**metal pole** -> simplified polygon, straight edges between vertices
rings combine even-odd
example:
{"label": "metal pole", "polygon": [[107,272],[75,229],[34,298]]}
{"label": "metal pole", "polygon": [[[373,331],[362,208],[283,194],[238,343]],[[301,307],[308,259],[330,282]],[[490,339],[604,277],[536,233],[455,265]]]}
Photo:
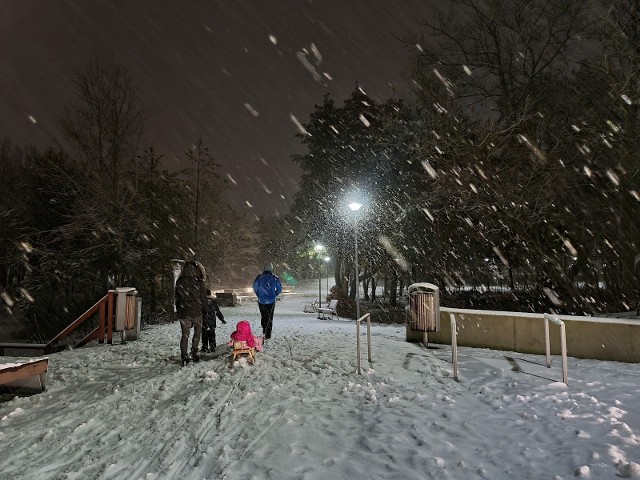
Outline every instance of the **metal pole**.
{"label": "metal pole", "polygon": [[360,356],[360,323],[357,319],[356,324],[356,347],[357,363],[356,361],[357,367],[357,373],[361,375]]}
{"label": "metal pole", "polygon": [[457,326],[455,316],[452,312],[450,315],[451,335],[452,354],[453,372],[455,381],[459,381],[458,374],[457,337]]}
{"label": "metal pole", "polygon": [[371,342],[371,318],[370,314],[367,314],[367,331],[368,351],[368,359],[369,363],[372,363]]}
{"label": "metal pole", "polygon": [[355,216],[354,228],[355,244],[355,286],[356,290],[355,294],[356,302],[356,320],[360,318],[360,308],[359,285],[358,256],[358,213],[357,213],[362,206],[363,205],[357,202],[352,202],[354,203],[349,204],[349,208],[354,212]]}
{"label": "metal pole", "polygon": [[319,301],[318,303],[320,309],[322,307],[321,296],[321,267],[320,265],[319,272]]}
{"label": "metal pole", "polygon": [[567,362],[566,341],[566,336],[565,325],[563,322],[560,326],[561,339],[562,357],[562,369],[563,381],[567,386],[568,384]]}
{"label": "metal pole", "polygon": [[544,318],[544,323],[545,343],[546,361],[546,365],[549,369],[551,365],[550,346],[549,322],[549,321],[546,315],[542,318]]}
{"label": "metal pole", "polygon": [[328,268],[328,261],[326,264],[326,292],[328,296],[329,294],[329,285]]}
{"label": "metal pole", "polygon": [[319,254],[324,250],[325,246],[316,243],[315,248],[316,254],[316,259],[318,263],[317,268],[318,266],[318,308],[322,308],[321,291],[321,285],[322,267],[321,269],[322,263],[322,259]]}
{"label": "metal pole", "polygon": [[358,234],[357,230],[358,226],[357,218],[356,217],[355,228],[355,277],[356,299],[356,318],[360,319],[360,308],[359,287],[359,282],[358,259]]}
{"label": "metal pole", "polygon": [[548,314],[544,314],[545,332],[545,337],[547,362],[547,367],[551,367],[549,332],[549,320],[560,326],[560,339],[561,343],[562,365],[563,382],[568,385],[567,361],[566,350],[566,335],[565,324],[558,318]]}

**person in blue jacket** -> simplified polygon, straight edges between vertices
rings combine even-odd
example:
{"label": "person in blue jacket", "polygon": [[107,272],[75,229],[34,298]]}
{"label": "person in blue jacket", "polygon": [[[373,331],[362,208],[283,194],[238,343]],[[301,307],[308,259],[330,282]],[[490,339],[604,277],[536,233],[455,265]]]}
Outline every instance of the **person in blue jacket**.
{"label": "person in blue jacket", "polygon": [[279,279],[273,272],[273,263],[268,263],[261,274],[257,276],[253,283],[253,289],[258,299],[258,303],[261,316],[261,323],[264,339],[270,339],[272,330],[273,318],[276,299],[278,295],[282,292],[282,285]]}

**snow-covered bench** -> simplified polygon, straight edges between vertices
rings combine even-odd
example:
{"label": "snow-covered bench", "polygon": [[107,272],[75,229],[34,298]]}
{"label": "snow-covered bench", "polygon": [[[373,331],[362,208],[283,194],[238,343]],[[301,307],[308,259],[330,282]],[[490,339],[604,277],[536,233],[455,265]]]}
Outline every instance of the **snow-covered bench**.
{"label": "snow-covered bench", "polygon": [[46,381],[48,369],[48,358],[44,358],[22,363],[0,364],[0,390],[21,393],[38,393],[45,390]]}
{"label": "snow-covered bench", "polygon": [[337,298],[330,301],[329,306],[316,309],[319,315],[318,318],[322,319],[326,319],[329,314],[331,319],[335,316],[339,317],[336,310],[337,308],[338,302]]}
{"label": "snow-covered bench", "polygon": [[317,300],[313,300],[311,304],[305,304],[303,309],[304,313],[315,313],[317,310]]}

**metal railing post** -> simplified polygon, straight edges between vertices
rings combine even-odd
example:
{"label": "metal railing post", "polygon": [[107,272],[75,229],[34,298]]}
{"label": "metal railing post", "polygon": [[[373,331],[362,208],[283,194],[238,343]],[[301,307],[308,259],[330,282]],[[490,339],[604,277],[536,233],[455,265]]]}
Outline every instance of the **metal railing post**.
{"label": "metal railing post", "polygon": [[545,314],[544,318],[545,340],[546,363],[546,367],[550,368],[551,364],[550,347],[550,342],[549,321]]}
{"label": "metal railing post", "polygon": [[368,359],[369,363],[372,363],[371,342],[371,323],[370,316],[368,313],[367,318],[367,331],[368,351]]}
{"label": "metal railing post", "polygon": [[450,312],[451,334],[452,357],[454,380],[459,381],[458,376],[457,348],[457,325],[454,314]]}
{"label": "metal railing post", "polygon": [[360,341],[360,322],[366,318],[367,320],[367,331],[368,353],[368,361],[372,364],[371,341],[371,328],[370,313],[368,313],[356,320],[356,352],[357,360],[356,358],[357,372],[359,374],[361,374],[361,365],[360,358],[361,354]]}
{"label": "metal railing post", "polygon": [[568,386],[568,373],[567,362],[566,339],[566,334],[565,325],[563,322],[560,326],[560,330],[562,350],[562,360],[563,382]]}
{"label": "metal railing post", "polygon": [[548,321],[550,321],[560,326],[561,353],[562,357],[562,369],[563,383],[568,384],[567,352],[566,345],[566,335],[565,324],[558,318],[549,314],[544,314],[545,328],[546,358],[547,356],[547,367],[550,368],[551,364],[550,350],[549,329]]}

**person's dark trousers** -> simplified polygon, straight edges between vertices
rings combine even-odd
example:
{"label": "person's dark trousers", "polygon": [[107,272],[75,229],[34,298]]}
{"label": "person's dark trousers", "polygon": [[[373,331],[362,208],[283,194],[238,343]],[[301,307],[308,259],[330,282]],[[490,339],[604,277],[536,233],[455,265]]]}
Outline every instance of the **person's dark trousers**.
{"label": "person's dark trousers", "polygon": [[214,351],[216,344],[215,329],[205,328],[203,326],[202,335],[202,349],[205,350],[209,349]]}
{"label": "person's dark trousers", "polygon": [[275,303],[271,304],[263,304],[259,303],[259,308],[261,315],[261,325],[263,330],[263,334],[265,339],[269,339],[271,336]]}
{"label": "person's dark trousers", "polygon": [[187,356],[189,340],[189,336],[191,327],[194,327],[194,334],[192,340],[192,346],[191,350],[193,358],[197,358],[198,346],[199,345],[202,332],[202,318],[200,315],[195,317],[191,317],[180,319],[181,333],[182,333],[180,343],[181,354],[183,358]]}

